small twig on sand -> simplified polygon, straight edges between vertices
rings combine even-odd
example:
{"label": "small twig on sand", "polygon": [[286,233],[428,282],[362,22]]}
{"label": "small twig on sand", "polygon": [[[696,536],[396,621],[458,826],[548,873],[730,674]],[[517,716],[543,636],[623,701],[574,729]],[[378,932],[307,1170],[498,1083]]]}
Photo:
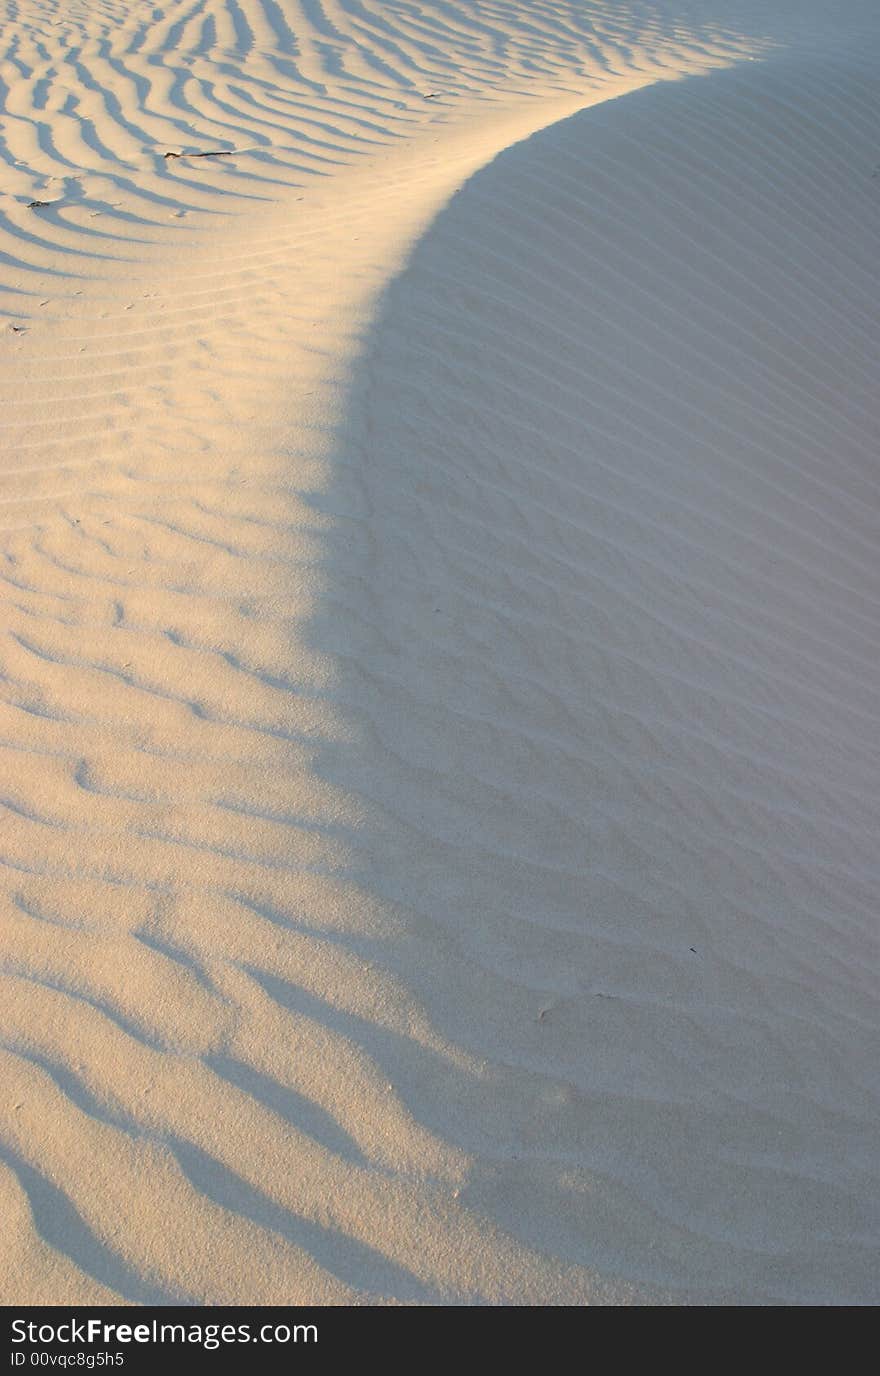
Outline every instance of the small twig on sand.
{"label": "small twig on sand", "polygon": [[209,158],[229,156],[233,155],[237,150],[208,150],[210,151],[192,152],[182,152],[166,151],[164,155],[164,159],[193,158]]}

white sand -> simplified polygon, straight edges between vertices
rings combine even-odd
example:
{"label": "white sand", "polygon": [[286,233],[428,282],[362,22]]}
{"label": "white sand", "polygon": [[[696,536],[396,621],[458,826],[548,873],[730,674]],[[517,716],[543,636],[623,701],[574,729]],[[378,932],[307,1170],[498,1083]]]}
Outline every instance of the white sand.
{"label": "white sand", "polygon": [[880,1035],[878,1029],[880,506],[877,367],[880,356],[880,20],[874,3],[564,0],[177,0],[153,11],[114,0],[5,0],[0,38],[0,340],[3,639],[0,645],[0,1186],[2,1302],[868,1303],[880,1300]]}

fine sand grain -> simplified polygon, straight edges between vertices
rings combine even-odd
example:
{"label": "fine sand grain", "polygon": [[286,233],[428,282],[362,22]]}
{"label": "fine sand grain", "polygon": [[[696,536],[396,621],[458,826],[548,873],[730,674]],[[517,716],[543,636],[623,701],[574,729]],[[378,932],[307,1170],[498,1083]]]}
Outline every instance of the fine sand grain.
{"label": "fine sand grain", "polygon": [[728,0],[172,0],[153,9],[111,0],[0,0],[0,924],[0,1301],[7,1303],[868,1304],[880,1300],[880,782],[880,272],[880,22],[874,3]]}

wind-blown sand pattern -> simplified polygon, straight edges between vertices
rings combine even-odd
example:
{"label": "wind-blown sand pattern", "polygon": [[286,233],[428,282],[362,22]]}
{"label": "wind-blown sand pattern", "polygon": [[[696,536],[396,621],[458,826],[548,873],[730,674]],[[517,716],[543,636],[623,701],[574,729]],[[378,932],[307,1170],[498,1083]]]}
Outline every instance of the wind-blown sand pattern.
{"label": "wind-blown sand pattern", "polygon": [[0,46],[0,415],[3,639],[0,648],[0,1105],[0,1299],[7,1303],[871,1303],[880,1298],[878,943],[880,496],[877,383],[880,330],[880,124],[875,7],[737,3],[580,3],[576,0],[199,0],[156,7],[5,0]]}

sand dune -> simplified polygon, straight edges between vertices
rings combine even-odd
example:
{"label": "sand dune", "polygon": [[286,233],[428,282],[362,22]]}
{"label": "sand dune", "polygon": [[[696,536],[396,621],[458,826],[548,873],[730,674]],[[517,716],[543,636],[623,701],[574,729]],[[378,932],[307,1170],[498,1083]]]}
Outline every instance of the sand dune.
{"label": "sand dune", "polygon": [[867,3],[806,16],[801,5],[588,3],[206,0],[155,8],[8,0],[1,44],[0,231],[3,638],[0,647],[1,1296],[6,1303],[876,1303],[880,1222],[878,1138],[877,405],[880,114],[874,97],[878,28]]}

